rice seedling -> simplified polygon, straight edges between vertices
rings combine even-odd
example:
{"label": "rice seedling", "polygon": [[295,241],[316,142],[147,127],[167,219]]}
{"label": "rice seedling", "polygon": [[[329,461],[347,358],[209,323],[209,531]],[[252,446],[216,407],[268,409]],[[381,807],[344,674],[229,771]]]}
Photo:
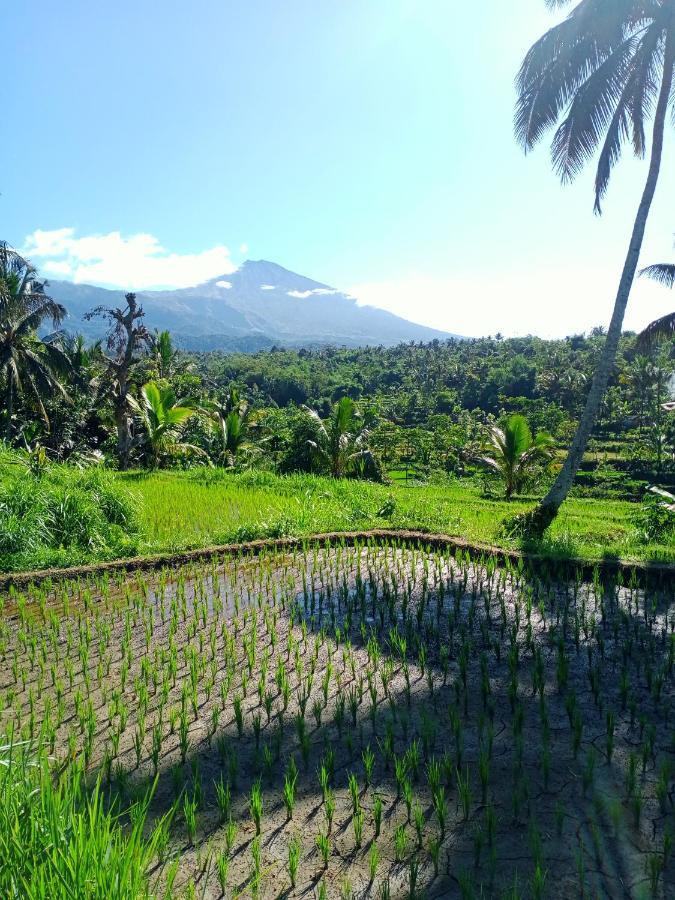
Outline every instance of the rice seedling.
{"label": "rice seedling", "polygon": [[395,860],[400,863],[403,862],[406,856],[408,843],[406,828],[405,824],[401,824],[395,829],[394,836]]}
{"label": "rice seedling", "polygon": [[297,874],[299,866],[301,849],[300,844],[296,836],[294,835],[289,839],[288,852],[288,870],[292,888],[296,888]]}
{"label": "rice seedling", "polygon": [[217,857],[217,868],[219,888],[224,896],[227,889],[227,883],[229,868],[229,855],[225,852],[220,852]]}
{"label": "rice seedling", "polygon": [[197,831],[197,809],[198,805],[195,797],[190,797],[186,794],[183,801],[183,812],[188,839],[190,845],[194,845]]}
{"label": "rice seedling", "polygon": [[383,801],[379,794],[375,794],[373,802],[373,814],[374,832],[376,840],[380,836],[381,828],[383,805]]}
{"label": "rice seedling", "polygon": [[327,868],[331,850],[329,834],[320,831],[316,837],[316,845],[322,860],[324,869]]}
{"label": "rice seedling", "polygon": [[259,781],[252,784],[249,800],[249,810],[252,818],[255,824],[256,832],[257,837],[261,832],[261,823],[263,812],[263,800],[260,782]]}
{"label": "rice seedling", "polygon": [[[257,836],[264,820],[290,855],[292,834],[283,827],[290,817],[301,822],[311,842],[320,830],[337,843],[348,828],[360,850],[366,815],[376,836],[367,853],[349,856],[348,880],[370,879],[373,894],[391,892],[390,873],[414,875],[417,896],[438,873],[445,837],[452,828],[463,860],[474,856],[473,891],[512,881],[502,841],[534,858],[525,891],[549,893],[560,876],[580,878],[577,857],[565,846],[546,864],[531,826],[536,808],[539,834],[570,835],[580,827],[579,799],[584,793],[595,809],[586,823],[589,850],[595,855],[620,828],[639,828],[646,852],[669,857],[672,841],[667,825],[672,779],[667,764],[672,738],[667,713],[675,662],[669,595],[607,576],[589,581],[574,574],[563,581],[554,569],[530,572],[526,563],[454,556],[395,542],[262,551],[255,559],[242,555],[127,577],[122,574],[47,587],[31,586],[1,599],[16,612],[0,622],[0,728],[52,748],[65,772],[80,767],[87,785],[102,777],[113,801],[134,797],[156,773],[178,800],[181,816],[157,838],[157,854],[167,859],[160,894],[173,876],[181,892],[219,884],[222,867],[230,884],[249,880],[250,890],[262,891],[262,844],[259,877],[234,850],[238,812],[247,804]],[[598,807],[596,746],[601,747],[625,793]],[[184,835],[193,843],[199,878],[178,862],[179,879],[169,871]],[[201,817],[215,828],[208,802],[216,809],[225,860],[200,833]],[[299,884],[312,878],[311,857],[299,854],[295,876]],[[595,866],[584,869],[585,890],[597,890]],[[652,809],[662,809],[653,833],[643,823]],[[473,790],[480,791],[482,816],[474,816]],[[203,785],[200,772],[217,768],[214,781]],[[552,725],[562,717],[569,721],[569,732]],[[508,809],[526,829],[513,828]]]}
{"label": "rice seedling", "polygon": [[369,875],[369,884],[372,885],[376,877],[380,859],[377,845],[374,841],[370,847],[368,859]]}

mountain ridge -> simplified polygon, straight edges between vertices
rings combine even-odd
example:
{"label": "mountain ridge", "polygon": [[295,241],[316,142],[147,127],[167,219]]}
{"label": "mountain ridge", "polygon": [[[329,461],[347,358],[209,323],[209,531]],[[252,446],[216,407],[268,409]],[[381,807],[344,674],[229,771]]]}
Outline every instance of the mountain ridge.
{"label": "mountain ridge", "polygon": [[[191,350],[244,350],[249,352],[274,346],[294,347],[324,345],[353,346],[381,345],[388,346],[409,341],[443,340],[458,336],[412,322],[375,307],[358,305],[357,300],[344,292],[265,260],[247,260],[234,272],[215,277],[192,287],[167,290],[140,290],[135,292],[144,308],[147,327],[170,330],[178,345]],[[103,337],[107,324],[101,319],[84,319],[85,314],[96,306],[121,306],[124,302],[124,291],[71,282],[50,280],[50,294],[67,308],[68,315],[62,326],[66,331],[83,333],[90,341]]]}

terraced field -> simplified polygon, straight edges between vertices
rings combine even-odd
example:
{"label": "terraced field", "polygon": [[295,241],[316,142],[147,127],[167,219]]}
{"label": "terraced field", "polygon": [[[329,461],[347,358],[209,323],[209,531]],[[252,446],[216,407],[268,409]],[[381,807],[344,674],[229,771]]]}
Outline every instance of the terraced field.
{"label": "terraced field", "polygon": [[[583,579],[580,573],[505,565],[420,547],[374,543],[235,556],[132,576],[112,573],[58,584],[47,582],[3,597],[0,630],[0,734],[49,760],[49,777],[65,782],[81,776],[90,787],[100,777],[104,804],[127,812],[120,821],[125,834],[140,820],[152,849],[143,865],[148,893],[168,897],[481,897],[672,896],[675,890],[673,780],[673,665],[675,661],[675,606],[672,585],[641,587],[636,576]],[[21,896],[17,873],[27,869],[11,858],[0,874],[1,896]],[[34,862],[35,877],[50,861]],[[148,806],[136,802],[151,793]]]}

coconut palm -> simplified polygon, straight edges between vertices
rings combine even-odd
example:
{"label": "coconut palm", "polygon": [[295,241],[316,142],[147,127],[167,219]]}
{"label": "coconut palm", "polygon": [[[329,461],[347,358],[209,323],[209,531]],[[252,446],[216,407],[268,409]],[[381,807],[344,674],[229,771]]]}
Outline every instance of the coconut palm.
{"label": "coconut palm", "polygon": [[170,379],[175,375],[187,368],[187,363],[181,363],[180,356],[180,350],[174,347],[170,332],[167,329],[162,331],[155,331],[151,338],[151,352],[154,357],[157,369],[158,377],[162,379]]}
{"label": "coconut palm", "polygon": [[182,453],[200,454],[199,449],[189,444],[181,443],[180,438],[183,424],[195,413],[195,407],[190,400],[177,400],[172,387],[160,387],[157,383],[150,381],[141,388],[141,403],[130,397],[131,405],[140,420],[148,450],[147,455],[152,468],[156,468],[163,459]]}
{"label": "coconut palm", "polygon": [[202,410],[206,415],[209,428],[216,447],[212,454],[218,464],[230,467],[236,465],[238,455],[249,443],[249,406],[240,396],[236,388],[231,387],[226,397],[222,402],[210,400],[202,403]]}
{"label": "coconut palm", "polygon": [[496,473],[504,482],[506,499],[510,500],[513,494],[520,491],[542,463],[551,457],[553,450],[553,440],[549,434],[540,431],[534,438],[525,416],[515,414],[509,417],[502,428],[494,426],[489,429],[486,442],[481,455],[477,456],[477,461]]}
{"label": "coconut palm", "polygon": [[[635,219],[608,332],[573,442],[559,476],[537,509],[527,517],[524,526],[533,536],[544,532],[569,493],[599,411],[616,356],[624,315],[637,268],[647,220],[659,177],[667,116],[675,98],[672,90],[675,60],[675,0],[580,0],[562,22],[545,33],[528,51],[517,78],[519,96],[515,120],[516,135],[526,151],[532,148],[549,129],[561,122],[553,137],[552,164],[564,183],[573,179],[600,148],[595,181],[595,209],[599,214],[611,175],[626,142],[630,142],[637,157],[645,156],[647,148],[646,125],[653,116],[653,126],[648,174]],[[550,8],[567,7],[573,0],[545,0]]]}
{"label": "coconut palm", "polygon": [[[675,336],[675,313],[671,313],[652,322],[638,335],[638,345],[647,348],[660,341],[667,340]],[[643,269],[640,274],[650,278],[671,289],[675,284],[675,264],[654,264]]]}
{"label": "coconut palm", "polygon": [[46,321],[51,321],[53,327],[57,327],[66,315],[66,309],[46,294],[45,288],[48,283],[37,281],[35,268],[4,242],[0,242],[0,372],[3,376],[5,391],[5,439],[8,443],[12,437],[15,398],[22,393],[28,394],[46,425],[49,421],[42,398],[50,392],[56,392],[66,399],[66,393],[58,377],[68,370],[68,359],[56,342],[39,340],[36,330]]}
{"label": "coconut palm", "polygon": [[354,401],[350,397],[344,396],[334,405],[328,418],[324,421],[315,410],[303,407],[315,426],[315,439],[307,441],[313,454],[327,464],[332,477],[344,477],[350,469],[355,469],[368,463],[372,458],[371,452],[366,445],[368,430],[364,428],[358,415]]}

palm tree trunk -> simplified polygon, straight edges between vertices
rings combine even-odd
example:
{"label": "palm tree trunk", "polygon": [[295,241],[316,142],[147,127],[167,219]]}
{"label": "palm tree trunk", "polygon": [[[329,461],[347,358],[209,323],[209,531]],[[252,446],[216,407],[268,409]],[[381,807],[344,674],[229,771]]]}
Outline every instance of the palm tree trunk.
{"label": "palm tree trunk", "polygon": [[675,61],[675,37],[669,32],[666,41],[662,82],[655,114],[651,156],[647,180],[638,209],[606,339],[578,427],[562,469],[548,493],[534,512],[527,518],[526,529],[532,537],[541,536],[554,519],[571,488],[597,417],[615,361],[625,313],[639,259],[647,221],[659,176],[662,157],[665,124],[673,78],[673,68]]}

